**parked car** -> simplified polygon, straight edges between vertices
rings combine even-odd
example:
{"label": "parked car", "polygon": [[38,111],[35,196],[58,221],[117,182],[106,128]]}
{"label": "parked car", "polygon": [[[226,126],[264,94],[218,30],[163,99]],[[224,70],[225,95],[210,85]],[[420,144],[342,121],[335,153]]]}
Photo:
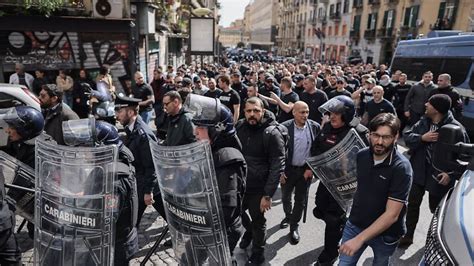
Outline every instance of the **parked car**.
{"label": "parked car", "polygon": [[[24,105],[31,106],[41,112],[40,103],[37,97],[23,85],[16,85],[0,83],[0,109],[8,108],[20,105]],[[8,136],[5,131],[6,124],[0,122],[0,148],[6,145]]]}
{"label": "parked car", "polygon": [[[450,140],[456,139],[456,135],[461,134],[459,126],[449,125],[442,127],[439,131],[438,143],[435,145],[433,162],[435,167],[444,172],[465,172],[462,176],[453,189],[447,193],[434,213],[431,223],[428,229],[426,244],[423,259],[420,265],[474,265],[474,213],[473,209],[474,203],[474,144],[462,143],[454,143]],[[469,161],[469,163],[462,163],[459,158]]]}

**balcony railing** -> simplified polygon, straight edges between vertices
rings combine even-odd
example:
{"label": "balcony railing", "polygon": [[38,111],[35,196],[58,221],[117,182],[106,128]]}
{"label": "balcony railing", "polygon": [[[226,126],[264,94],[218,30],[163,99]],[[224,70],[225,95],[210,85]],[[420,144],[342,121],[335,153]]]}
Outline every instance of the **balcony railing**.
{"label": "balcony railing", "polygon": [[371,5],[379,5],[380,4],[380,0],[368,0],[368,4]]}
{"label": "balcony railing", "polygon": [[326,4],[330,1],[328,0],[319,0],[319,3],[326,3]]}
{"label": "balcony railing", "polygon": [[319,22],[320,22],[324,25],[327,24],[327,17],[325,16],[321,16],[318,18]]}
{"label": "balcony railing", "polygon": [[390,39],[394,37],[393,34],[393,28],[381,28],[377,30],[377,37],[383,39]]}
{"label": "balcony railing", "polygon": [[367,39],[374,39],[376,34],[375,35],[376,31],[375,29],[368,29],[366,30],[365,30],[364,34],[364,38]]}
{"label": "balcony railing", "polygon": [[336,22],[340,21],[341,19],[341,14],[338,12],[330,14],[330,19],[335,21]]}
{"label": "balcony railing", "polygon": [[350,38],[359,38],[360,32],[360,30],[358,29],[356,30],[350,30],[350,34],[349,32]]}
{"label": "balcony railing", "polygon": [[359,9],[363,8],[363,0],[354,0],[353,3],[353,8]]}
{"label": "balcony railing", "polygon": [[313,26],[317,24],[317,20],[316,17],[312,17],[314,18],[309,18],[308,21],[309,24],[313,25]]}
{"label": "balcony railing", "polygon": [[399,0],[386,0],[386,3],[389,4],[398,4]]}

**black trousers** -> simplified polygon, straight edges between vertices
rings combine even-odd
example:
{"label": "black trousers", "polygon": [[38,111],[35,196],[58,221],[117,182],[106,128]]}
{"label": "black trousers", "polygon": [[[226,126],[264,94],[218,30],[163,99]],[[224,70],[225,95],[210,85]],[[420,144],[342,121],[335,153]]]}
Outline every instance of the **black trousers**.
{"label": "black trousers", "polygon": [[0,232],[0,265],[9,265],[7,266],[14,265],[21,265],[21,252],[18,245],[16,237],[14,234],[14,227]]}
{"label": "black trousers", "polygon": [[[253,244],[252,249],[252,253],[258,253],[263,254],[264,250],[265,243],[266,227],[266,219],[264,215],[260,210],[260,203],[263,196],[262,194],[245,194],[243,201],[243,206],[242,221],[244,228],[245,226],[246,231],[243,237],[247,239],[252,238]],[[244,212],[247,210],[249,211],[250,217]]]}
{"label": "black trousers", "polygon": [[[305,208],[306,202],[308,182],[304,178],[305,167],[300,167],[288,166],[285,170],[285,174],[287,177],[286,184],[281,185],[282,197],[283,208],[286,218],[288,218],[290,222],[290,230],[295,230],[298,228],[298,224],[302,217]],[[294,205],[292,205],[292,201],[291,197],[294,191],[295,192],[294,197]]]}
{"label": "black trousers", "polygon": [[[167,220],[166,217],[165,211],[162,198],[161,193],[155,193],[154,191],[154,199],[155,203],[153,203],[153,206],[158,213],[162,216],[165,221]],[[144,212],[147,207],[144,202],[144,193],[139,191],[138,196],[138,209],[137,224],[137,228],[139,228],[140,222]]]}
{"label": "black trousers", "polygon": [[[407,230],[406,237],[413,237],[416,226],[419,219],[420,208],[425,192],[425,187],[419,184],[413,183],[410,192],[408,202],[406,221]],[[432,195],[430,192],[429,197],[429,206],[431,213],[435,213],[434,212],[442,199],[442,196]]]}

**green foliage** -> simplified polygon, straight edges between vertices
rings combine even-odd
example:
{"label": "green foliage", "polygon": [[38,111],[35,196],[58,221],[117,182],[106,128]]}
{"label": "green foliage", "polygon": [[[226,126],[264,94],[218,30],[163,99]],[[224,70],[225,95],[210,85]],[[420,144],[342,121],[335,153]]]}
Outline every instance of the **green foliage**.
{"label": "green foliage", "polygon": [[64,0],[24,0],[24,7],[28,10],[29,10],[33,9],[37,11],[41,14],[47,17],[51,16],[54,12],[64,6]]}

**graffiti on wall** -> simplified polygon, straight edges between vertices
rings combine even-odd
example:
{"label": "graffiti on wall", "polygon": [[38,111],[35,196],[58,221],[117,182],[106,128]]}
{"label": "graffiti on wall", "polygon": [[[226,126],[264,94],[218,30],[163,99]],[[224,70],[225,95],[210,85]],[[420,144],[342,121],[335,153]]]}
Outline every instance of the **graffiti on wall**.
{"label": "graffiti on wall", "polygon": [[2,57],[4,71],[14,71],[14,63],[23,63],[28,71],[33,71],[36,69],[53,70],[64,69],[75,69],[84,68],[88,70],[98,70],[101,66],[106,65],[110,67],[115,86],[121,88],[119,78],[130,74],[129,62],[128,58],[129,52],[128,35],[124,33],[92,33],[70,32],[52,32],[30,31],[14,31],[12,32],[0,32],[0,39],[7,40],[6,44],[0,45],[0,56]]}

